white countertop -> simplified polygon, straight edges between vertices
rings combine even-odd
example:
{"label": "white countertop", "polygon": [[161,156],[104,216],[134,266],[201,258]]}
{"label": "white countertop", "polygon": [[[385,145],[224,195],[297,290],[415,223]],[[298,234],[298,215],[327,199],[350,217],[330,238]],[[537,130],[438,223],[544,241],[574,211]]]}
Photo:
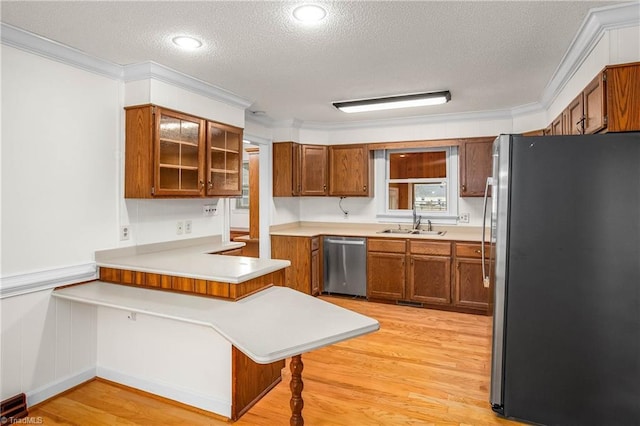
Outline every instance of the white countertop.
{"label": "white countertop", "polygon": [[376,320],[285,287],[271,287],[238,301],[230,301],[112,284],[95,281],[90,283],[56,289],[52,296],[79,302],[156,316],[211,327],[256,363],[266,364],[379,330],[379,324]]}
{"label": "white countertop", "polygon": [[213,253],[242,247],[245,243],[222,242],[219,236],[148,245],[101,251],[96,252],[96,266],[183,277],[237,284],[290,266],[290,262],[286,260],[276,260],[237,256],[218,255]]}
{"label": "white countertop", "polygon": [[[444,235],[389,234],[379,232],[385,229],[398,228],[398,224],[353,223],[311,222],[295,222],[295,223],[272,226],[270,230],[271,235],[289,236],[312,237],[326,235],[346,236],[376,238],[416,239],[446,241],[457,241],[482,242],[482,227],[433,225],[433,229],[439,231],[446,231]],[[405,224],[402,228],[407,228],[411,224]],[[486,239],[488,242],[488,228]]]}

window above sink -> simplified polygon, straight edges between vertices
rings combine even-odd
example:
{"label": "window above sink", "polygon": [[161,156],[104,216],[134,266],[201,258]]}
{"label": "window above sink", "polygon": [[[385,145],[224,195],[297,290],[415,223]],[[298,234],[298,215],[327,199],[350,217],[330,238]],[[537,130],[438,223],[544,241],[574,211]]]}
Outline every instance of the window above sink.
{"label": "window above sink", "polygon": [[375,152],[377,216],[378,219],[403,222],[412,220],[414,205],[418,214],[424,219],[432,219],[440,223],[456,223],[458,205],[458,147],[445,147],[388,150],[379,150]]}

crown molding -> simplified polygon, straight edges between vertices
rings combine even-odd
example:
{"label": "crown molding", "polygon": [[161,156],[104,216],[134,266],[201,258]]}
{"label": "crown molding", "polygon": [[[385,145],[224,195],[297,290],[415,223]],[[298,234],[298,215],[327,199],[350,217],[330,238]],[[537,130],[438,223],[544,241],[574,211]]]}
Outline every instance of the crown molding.
{"label": "crown molding", "polygon": [[114,79],[122,80],[123,72],[122,66],[113,63],[90,55],[82,51],[63,44],[29,32],[5,23],[0,23],[0,39],[2,44],[62,63],[94,73]]}
{"label": "crown molding", "polygon": [[586,59],[606,31],[633,26],[640,25],[640,1],[616,5],[592,9],[586,17],[542,94],[540,102],[545,109],[549,107]]}
{"label": "crown molding", "polygon": [[526,104],[512,108],[511,113],[512,118],[520,117],[520,116],[538,113],[546,112],[546,110],[540,102],[534,102],[532,103]]}
{"label": "crown molding", "polygon": [[126,82],[148,79],[155,79],[225,103],[234,106],[244,109],[248,108],[253,102],[253,101],[241,97],[232,92],[188,75],[152,61],[148,61],[140,63],[123,66],[123,80]]}

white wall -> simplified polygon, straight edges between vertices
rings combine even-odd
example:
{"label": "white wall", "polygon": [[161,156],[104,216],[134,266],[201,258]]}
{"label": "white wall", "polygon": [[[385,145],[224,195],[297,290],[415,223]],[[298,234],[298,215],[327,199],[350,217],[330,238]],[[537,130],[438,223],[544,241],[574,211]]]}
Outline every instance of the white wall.
{"label": "white wall", "polygon": [[0,317],[1,323],[0,348],[0,401],[22,392],[27,393],[28,405],[33,405],[71,387],[90,379],[95,376],[96,357],[96,309],[91,306],[50,298],[51,290],[46,290],[19,296],[0,299]]}
{"label": "white wall", "polygon": [[[129,319],[130,313],[120,310],[98,307],[97,320],[97,376],[140,389],[229,417],[231,413],[231,394],[232,388],[231,357],[232,349],[231,344],[211,328],[137,313],[135,321]],[[131,357],[130,353],[136,353],[136,357]]]}
{"label": "white wall", "polygon": [[2,275],[7,276],[21,273],[89,262],[93,260],[93,251],[98,248],[116,245],[118,174],[116,154],[120,136],[121,116],[118,108],[122,85],[118,82],[2,45]]}
{"label": "white wall", "polygon": [[[123,84],[118,82],[2,45],[2,277],[92,262],[94,250],[117,245],[117,216],[118,168],[116,155],[120,134],[119,100]],[[29,404],[34,404],[94,376],[96,357],[95,332],[95,309],[50,299],[51,289],[29,294],[1,299],[1,351],[0,400],[26,391]]]}

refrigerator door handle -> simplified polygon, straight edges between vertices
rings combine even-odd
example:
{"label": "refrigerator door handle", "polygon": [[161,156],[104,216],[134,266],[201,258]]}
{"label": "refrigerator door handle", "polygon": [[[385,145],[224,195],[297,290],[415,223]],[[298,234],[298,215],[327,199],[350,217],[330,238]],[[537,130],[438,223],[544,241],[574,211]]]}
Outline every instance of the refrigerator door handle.
{"label": "refrigerator door handle", "polygon": [[482,229],[481,252],[482,267],[483,285],[487,289],[490,285],[490,278],[487,273],[485,263],[486,259],[485,252],[485,248],[486,220],[489,188],[493,183],[492,177],[488,177],[486,181],[483,202],[483,212]]}

